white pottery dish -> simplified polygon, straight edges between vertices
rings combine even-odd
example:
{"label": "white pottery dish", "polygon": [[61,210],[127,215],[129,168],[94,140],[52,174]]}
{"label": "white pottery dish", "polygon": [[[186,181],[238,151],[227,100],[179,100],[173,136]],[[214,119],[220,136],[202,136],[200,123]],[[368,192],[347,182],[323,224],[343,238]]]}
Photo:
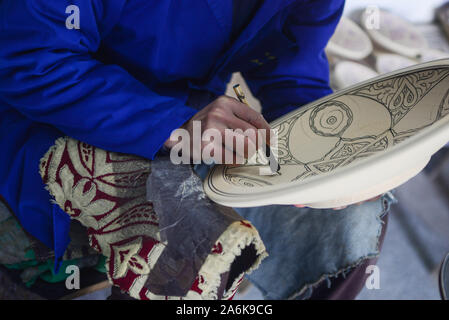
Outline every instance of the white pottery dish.
{"label": "white pottery dish", "polygon": [[411,178],[424,168],[431,156],[449,141],[449,59],[417,65],[372,79],[320,99],[287,114],[271,123],[273,129],[277,129],[279,137],[277,151],[281,169],[279,175],[263,176],[259,174],[260,165],[243,165],[235,167],[217,165],[212,168],[204,183],[205,192],[214,202],[233,207],[247,207],[277,204],[300,204],[316,208],[338,207],[369,199],[397,187]]}
{"label": "white pottery dish", "polygon": [[372,52],[373,48],[372,42],[366,33],[354,22],[348,18],[342,17],[333,35],[327,45],[326,49],[329,54],[352,60],[361,60],[368,56]]}
{"label": "white pottery dish", "polygon": [[333,84],[338,90],[346,88],[350,86],[378,76],[377,72],[369,67],[359,63],[350,61],[341,61],[336,63],[331,74],[331,80]]}
{"label": "white pottery dish", "polygon": [[397,54],[385,53],[381,53],[379,54],[375,54],[375,58],[376,62],[375,67],[380,74],[384,74],[398,70],[418,64],[419,63],[415,60]]}
{"label": "white pottery dish", "polygon": [[428,62],[436,60],[445,59],[449,58],[449,52],[447,52],[435,49],[428,49],[423,51],[422,51],[420,59],[421,62]]}
{"label": "white pottery dish", "polygon": [[406,20],[387,11],[380,10],[378,11],[379,17],[378,25],[370,25],[371,17],[365,10],[361,17],[361,23],[365,30],[376,44],[392,52],[412,58],[419,58],[422,51],[428,48],[427,40],[421,32],[414,26]]}

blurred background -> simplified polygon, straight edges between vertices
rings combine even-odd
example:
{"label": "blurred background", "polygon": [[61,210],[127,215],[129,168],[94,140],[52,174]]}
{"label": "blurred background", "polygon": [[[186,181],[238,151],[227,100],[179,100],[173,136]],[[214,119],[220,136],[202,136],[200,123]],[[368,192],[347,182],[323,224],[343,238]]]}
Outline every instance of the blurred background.
{"label": "blurred background", "polygon": [[[370,78],[419,63],[445,58],[449,58],[449,0],[371,0],[346,0],[344,16],[326,50],[330,65],[332,88],[337,91]],[[425,170],[405,184],[395,190],[395,195],[399,202],[392,210],[384,244],[378,263],[380,274],[380,289],[364,289],[357,299],[440,299],[438,276],[440,265],[449,248],[449,149],[445,148],[436,153]],[[262,299],[261,293],[254,287],[248,284],[237,294],[236,299]],[[229,89],[236,83],[245,83],[240,74],[234,74]],[[256,99],[249,97],[250,104],[257,109],[261,106]],[[229,96],[234,94],[229,90]]]}

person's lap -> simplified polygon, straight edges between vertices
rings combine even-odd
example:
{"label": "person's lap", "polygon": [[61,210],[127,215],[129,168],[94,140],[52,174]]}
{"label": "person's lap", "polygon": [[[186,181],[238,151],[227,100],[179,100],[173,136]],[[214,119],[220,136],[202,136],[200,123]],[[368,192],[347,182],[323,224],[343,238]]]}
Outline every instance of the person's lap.
{"label": "person's lap", "polygon": [[260,267],[249,276],[249,280],[259,288],[266,299],[279,299],[306,298],[312,296],[312,288],[324,281],[328,282],[337,276],[348,273],[366,261],[377,257],[380,251],[380,240],[384,222],[382,218],[387,212],[394,198],[387,194],[378,200],[348,207],[337,211],[330,209],[297,208],[293,206],[271,206],[251,208],[236,208],[237,212],[252,223],[258,230],[269,254]]}
{"label": "person's lap", "polygon": [[[396,201],[393,195],[389,192],[377,200],[349,206],[343,210],[300,208],[289,205],[278,205],[248,208],[234,208],[238,213],[248,220],[257,228],[269,254],[256,271],[248,276],[249,280],[260,289],[266,299],[289,299],[314,297],[313,289],[324,282],[332,284],[332,279],[352,273],[351,281],[356,282],[364,281],[364,272],[354,271],[357,267],[361,268],[368,262],[374,262],[379,254],[383,237],[384,225],[390,205]],[[206,165],[195,166],[196,172],[204,178],[208,169]],[[333,292],[328,292],[329,296],[333,296]],[[350,287],[361,287],[357,284]],[[326,298],[324,294],[320,297]],[[321,293],[325,291],[320,289]]]}

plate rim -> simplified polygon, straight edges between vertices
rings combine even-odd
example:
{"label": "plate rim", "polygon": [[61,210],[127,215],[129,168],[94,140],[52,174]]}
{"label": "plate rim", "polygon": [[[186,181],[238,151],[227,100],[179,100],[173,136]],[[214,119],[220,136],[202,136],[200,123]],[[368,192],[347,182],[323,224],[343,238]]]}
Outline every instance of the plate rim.
{"label": "plate rim", "polygon": [[[281,199],[283,196],[278,194],[294,188],[301,190],[305,188],[314,189],[317,184],[323,185],[323,180],[329,184],[330,176],[338,182],[344,175],[346,179],[356,172],[371,171],[375,168],[385,166],[385,162],[389,162],[393,158],[398,158],[397,154],[403,157],[418,153],[417,146],[423,154],[422,144],[427,142],[427,151],[424,154],[428,156],[419,157],[414,159],[416,163],[424,161],[448,142],[442,137],[449,136],[449,115],[429,126],[423,129],[408,139],[390,148],[388,154],[381,152],[353,163],[335,169],[330,172],[311,177],[304,181],[291,182],[264,187],[260,191],[242,195],[236,187],[236,193],[227,193],[227,195],[221,195],[222,191],[210,186],[211,178],[215,171],[221,168],[225,168],[225,165],[216,165],[209,171],[204,183],[204,188],[209,198],[219,203],[228,203],[237,206],[237,204],[245,204],[245,206],[254,206],[253,202],[264,203],[256,206],[268,204],[269,201],[259,201],[263,197],[277,197]],[[299,109],[303,112],[324,102],[346,94],[349,92],[380,80],[386,80],[389,78],[407,74],[414,72],[443,68],[449,68],[449,59],[441,59],[430,62],[419,64],[376,77],[331,94],[307,104],[297,109],[292,111],[270,123],[273,126],[288,118]],[[428,145],[437,145],[433,147],[428,147]],[[437,141],[432,144],[431,141]],[[405,149],[409,151],[403,151]]]}

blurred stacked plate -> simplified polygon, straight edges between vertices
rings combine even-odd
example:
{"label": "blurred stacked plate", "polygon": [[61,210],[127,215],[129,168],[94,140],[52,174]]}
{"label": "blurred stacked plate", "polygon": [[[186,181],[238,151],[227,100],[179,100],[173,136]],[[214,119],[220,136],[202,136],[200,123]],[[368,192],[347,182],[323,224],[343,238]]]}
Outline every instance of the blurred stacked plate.
{"label": "blurred stacked plate", "polygon": [[440,7],[436,10],[436,14],[437,18],[441,24],[445,32],[447,37],[449,37],[449,2]]}
{"label": "blurred stacked plate", "polygon": [[449,58],[449,53],[440,50],[432,49],[428,49],[421,52],[420,62],[428,62],[436,60],[444,59]]}
{"label": "blurred stacked plate", "polygon": [[335,66],[331,75],[331,81],[333,86],[338,90],[346,88],[350,86],[378,76],[378,73],[372,69],[360,63],[349,61],[339,61]]}
{"label": "blurred stacked plate", "polygon": [[377,10],[375,14],[378,15],[374,24],[373,21],[372,12],[364,11],[361,17],[361,24],[374,42],[379,46],[389,51],[412,58],[419,58],[422,52],[428,48],[426,39],[420,31],[410,23],[398,16],[386,11],[381,10]]}
{"label": "blurred stacked plate", "polygon": [[342,17],[338,25],[334,34],[328,44],[326,49],[329,54],[338,56],[346,59],[357,60],[362,60],[372,53],[373,47],[372,43],[367,34],[354,22],[348,18]]}
{"label": "blurred stacked plate", "polygon": [[397,54],[387,53],[380,53],[375,55],[376,61],[375,67],[377,71],[381,74],[388,73],[397,70],[401,69],[417,64],[417,61],[408,58]]}

